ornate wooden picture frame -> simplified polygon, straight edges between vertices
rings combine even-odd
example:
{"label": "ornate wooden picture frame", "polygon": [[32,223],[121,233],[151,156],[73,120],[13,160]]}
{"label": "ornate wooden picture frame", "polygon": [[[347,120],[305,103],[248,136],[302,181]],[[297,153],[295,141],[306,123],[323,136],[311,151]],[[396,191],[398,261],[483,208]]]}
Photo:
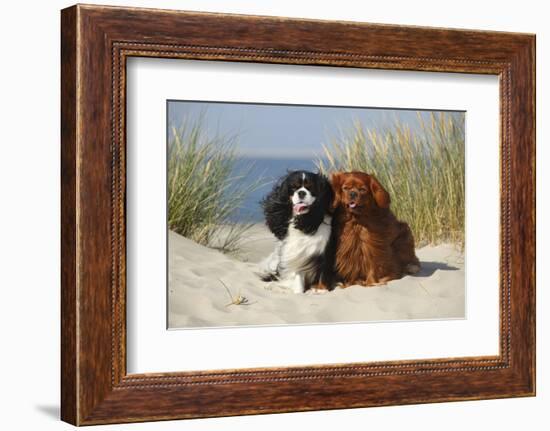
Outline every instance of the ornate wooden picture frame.
{"label": "ornate wooden picture frame", "polygon": [[[78,5],[62,11],[61,43],[62,199],[62,235],[61,416],[64,421],[79,425],[284,412],[526,396],[535,395],[535,39],[534,35],[340,22]],[[438,359],[214,371],[128,374],[126,368],[125,151],[126,60],[132,56],[301,65],[325,65],[358,68],[469,73],[498,75],[500,84],[501,215],[500,224],[500,351],[497,356],[444,358]]]}

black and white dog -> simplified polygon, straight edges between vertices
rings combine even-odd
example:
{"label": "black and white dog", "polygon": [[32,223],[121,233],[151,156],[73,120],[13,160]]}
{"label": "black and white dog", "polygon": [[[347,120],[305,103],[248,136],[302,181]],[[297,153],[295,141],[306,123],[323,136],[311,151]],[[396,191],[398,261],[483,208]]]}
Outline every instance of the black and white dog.
{"label": "black and white dog", "polygon": [[328,212],[332,201],[333,193],[330,183],[324,175],[305,171],[294,171],[279,180],[262,202],[266,223],[268,227],[278,240],[275,251],[260,264],[260,275],[263,281],[279,280],[296,293],[303,293],[309,290],[332,290],[334,249],[331,233],[331,217]]}

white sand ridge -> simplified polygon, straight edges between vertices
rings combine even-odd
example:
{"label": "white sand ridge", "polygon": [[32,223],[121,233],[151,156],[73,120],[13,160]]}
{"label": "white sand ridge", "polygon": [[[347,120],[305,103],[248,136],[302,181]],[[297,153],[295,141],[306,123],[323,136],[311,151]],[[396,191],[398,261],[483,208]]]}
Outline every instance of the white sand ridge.
{"label": "white sand ridge", "polygon": [[[324,323],[395,320],[463,318],[465,313],[465,291],[464,260],[461,251],[452,245],[427,246],[416,251],[423,267],[419,274],[392,281],[386,285],[371,287],[353,286],[346,289],[337,289],[324,295],[304,294],[295,294],[276,283],[265,283],[256,275],[257,263],[273,250],[274,238],[263,225],[255,225],[248,233],[236,258],[198,244],[173,232],[169,232],[169,327],[174,328]],[[230,304],[240,300],[240,305]]]}

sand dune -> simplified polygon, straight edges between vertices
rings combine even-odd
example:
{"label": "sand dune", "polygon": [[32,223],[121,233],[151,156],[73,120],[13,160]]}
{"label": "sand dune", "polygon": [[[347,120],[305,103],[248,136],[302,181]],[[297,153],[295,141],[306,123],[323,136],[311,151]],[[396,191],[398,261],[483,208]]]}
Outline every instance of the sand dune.
{"label": "sand dune", "polygon": [[[461,252],[451,245],[428,246],[416,250],[423,266],[419,274],[393,281],[384,286],[369,287],[353,286],[346,289],[337,289],[325,294],[295,294],[275,283],[263,283],[256,274],[257,263],[273,250],[274,238],[263,225],[256,225],[251,229],[237,256],[228,256],[216,250],[202,246],[173,232],[169,232],[169,328],[318,323],[420,319],[464,318],[465,308],[464,260]],[[232,301],[227,286],[234,300],[239,296],[246,298],[246,303],[239,305],[229,305]]]}

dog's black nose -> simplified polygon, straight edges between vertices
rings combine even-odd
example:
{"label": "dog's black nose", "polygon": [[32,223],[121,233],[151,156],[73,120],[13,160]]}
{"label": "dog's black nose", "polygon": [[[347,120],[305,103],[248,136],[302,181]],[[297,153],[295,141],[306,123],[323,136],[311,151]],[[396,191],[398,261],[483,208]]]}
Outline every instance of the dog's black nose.
{"label": "dog's black nose", "polygon": [[300,199],[304,199],[306,196],[306,192],[302,190],[298,191],[298,196]]}
{"label": "dog's black nose", "polygon": [[356,199],[357,197],[357,193],[353,191],[349,193],[349,197],[352,199]]}

